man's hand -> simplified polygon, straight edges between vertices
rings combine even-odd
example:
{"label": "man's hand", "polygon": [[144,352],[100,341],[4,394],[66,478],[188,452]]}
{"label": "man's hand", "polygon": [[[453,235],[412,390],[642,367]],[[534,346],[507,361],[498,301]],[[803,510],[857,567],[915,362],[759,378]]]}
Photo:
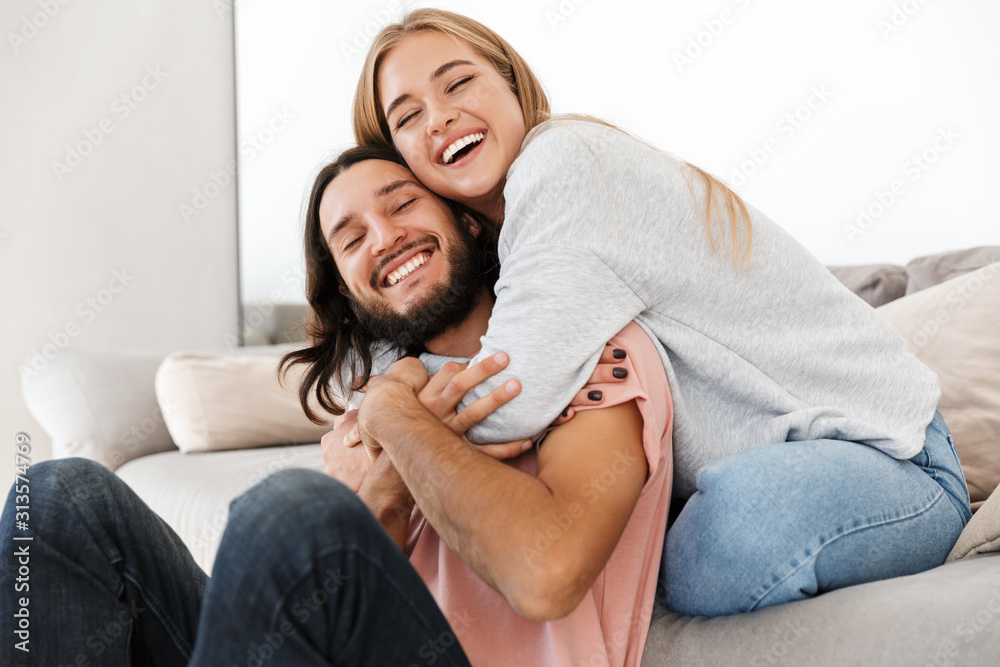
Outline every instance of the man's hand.
{"label": "man's hand", "polygon": [[356,493],[359,491],[366,473],[373,463],[373,459],[367,452],[365,448],[352,449],[344,446],[345,434],[354,429],[357,421],[357,410],[350,410],[335,420],[335,428],[321,438],[322,454],[325,473],[343,483]]}
{"label": "man's hand", "polygon": [[[372,379],[366,389],[366,398],[361,410],[362,415],[374,415],[378,418],[391,418],[393,404],[399,402],[393,398],[393,392],[401,392],[397,397],[408,391],[416,396],[422,406],[455,433],[463,437],[468,430],[501,406],[516,397],[521,388],[519,381],[511,380],[458,413],[456,408],[468,390],[504,369],[510,361],[505,353],[498,353],[470,367],[467,363],[448,362],[437,375],[429,377],[421,361],[414,358],[404,358],[392,365],[385,374]],[[532,445],[530,440],[478,446],[479,451],[499,460],[515,457],[527,450]],[[382,447],[371,430],[362,431],[359,419],[357,424],[345,438],[345,444],[350,447],[363,443],[372,455]]]}

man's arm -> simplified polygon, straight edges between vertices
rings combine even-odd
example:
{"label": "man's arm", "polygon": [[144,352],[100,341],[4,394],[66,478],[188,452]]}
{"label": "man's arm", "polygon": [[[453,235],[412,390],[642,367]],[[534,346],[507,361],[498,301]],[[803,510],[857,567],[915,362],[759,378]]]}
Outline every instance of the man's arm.
{"label": "man's arm", "polygon": [[391,373],[370,389],[358,418],[363,438],[370,444],[383,446],[421,510],[441,537],[483,580],[501,593],[523,617],[536,620],[562,618],[576,607],[606,563],[628,521],[646,478],[648,469],[642,443],[642,419],[634,401],[578,414],[573,420],[553,430],[540,448],[535,478],[483,455],[431,414],[417,399],[414,385]]}

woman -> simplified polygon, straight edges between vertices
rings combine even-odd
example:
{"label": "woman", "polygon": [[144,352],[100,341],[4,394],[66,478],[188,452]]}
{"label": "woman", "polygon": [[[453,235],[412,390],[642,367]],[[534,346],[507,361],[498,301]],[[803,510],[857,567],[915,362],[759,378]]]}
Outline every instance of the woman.
{"label": "woman", "polygon": [[964,480],[950,436],[936,408],[940,392],[935,375],[912,355],[899,335],[869,307],[853,295],[788,234],[709,175],[610,126],[590,120],[550,118],[546,95],[524,61],[500,36],[469,18],[438,10],[416,10],[375,37],[355,97],[354,127],[358,143],[392,145],[427,188],[470,208],[501,226],[496,306],[478,360],[501,350],[510,354],[509,368],[467,395],[473,402],[513,376],[522,382],[522,394],[488,418],[469,434],[478,442],[510,441],[543,431],[584,384],[608,339],[634,319],[659,343],[674,402],[675,495],[691,498],[666,537],[662,572],[666,605],[680,613],[718,615],[747,611],[862,582],[917,572],[940,564],[971,515]]}

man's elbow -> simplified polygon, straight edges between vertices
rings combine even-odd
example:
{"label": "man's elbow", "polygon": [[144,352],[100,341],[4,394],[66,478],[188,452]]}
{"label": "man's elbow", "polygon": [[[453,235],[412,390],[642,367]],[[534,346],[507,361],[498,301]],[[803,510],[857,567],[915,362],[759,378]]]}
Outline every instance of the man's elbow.
{"label": "man's elbow", "polygon": [[594,582],[573,568],[554,564],[551,568],[537,568],[528,581],[522,582],[508,598],[517,613],[528,620],[537,621],[551,621],[561,619],[573,612],[590,589]]}

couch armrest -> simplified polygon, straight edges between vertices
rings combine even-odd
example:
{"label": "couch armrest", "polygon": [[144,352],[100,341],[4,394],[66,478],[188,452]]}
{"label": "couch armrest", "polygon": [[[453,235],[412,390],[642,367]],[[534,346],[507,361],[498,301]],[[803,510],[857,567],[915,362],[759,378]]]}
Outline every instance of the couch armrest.
{"label": "couch armrest", "polygon": [[52,439],[54,457],[82,456],[99,462],[114,470],[128,461],[150,454],[176,449],[167,429],[153,389],[155,374],[166,353],[83,350],[69,348],[61,350],[44,364],[39,356],[25,363],[22,375],[22,393],[29,410]]}

